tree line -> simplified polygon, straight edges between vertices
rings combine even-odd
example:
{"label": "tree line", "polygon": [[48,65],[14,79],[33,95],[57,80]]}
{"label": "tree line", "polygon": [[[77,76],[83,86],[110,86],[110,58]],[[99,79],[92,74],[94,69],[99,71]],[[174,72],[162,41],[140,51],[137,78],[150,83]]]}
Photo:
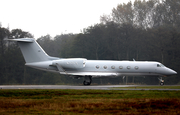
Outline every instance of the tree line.
{"label": "tree line", "polygon": [[[47,53],[52,56],[66,58],[83,58],[99,60],[131,60],[135,59],[137,61],[156,61],[160,62],[169,67],[175,70],[179,73],[180,71],[179,67],[180,65],[180,48],[178,47],[180,44],[180,0],[151,0],[147,1],[135,0],[134,3],[130,2],[126,4],[120,4],[115,8],[113,8],[112,13],[108,15],[102,15],[100,19],[102,23],[95,24],[95,25],[84,28],[83,32],[78,34],[65,34],[57,35],[53,38],[49,35],[43,36],[37,39],[38,42]],[[4,40],[8,38],[10,39],[28,37],[33,38],[33,35],[20,29],[15,29],[10,31],[6,28],[0,27],[0,65],[1,63],[0,72],[0,84],[81,84],[83,80],[79,80],[73,79],[67,76],[46,72],[33,69],[24,66],[24,60],[21,53],[17,43],[11,42]],[[123,77],[111,78],[99,78],[93,79],[93,84],[123,84],[126,78],[128,83],[137,84],[159,84],[157,76],[153,77],[143,76],[145,77],[127,77],[123,80]],[[164,78],[166,84],[179,84],[180,80],[177,74],[173,76]]]}

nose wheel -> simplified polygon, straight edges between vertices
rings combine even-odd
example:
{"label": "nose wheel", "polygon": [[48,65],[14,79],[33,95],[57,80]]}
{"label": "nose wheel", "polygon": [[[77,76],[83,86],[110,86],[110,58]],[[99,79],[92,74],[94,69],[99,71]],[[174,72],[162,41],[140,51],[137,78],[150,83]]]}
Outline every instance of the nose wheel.
{"label": "nose wheel", "polygon": [[160,78],[158,78],[160,82],[160,85],[163,86],[164,85],[164,81],[161,76]]}

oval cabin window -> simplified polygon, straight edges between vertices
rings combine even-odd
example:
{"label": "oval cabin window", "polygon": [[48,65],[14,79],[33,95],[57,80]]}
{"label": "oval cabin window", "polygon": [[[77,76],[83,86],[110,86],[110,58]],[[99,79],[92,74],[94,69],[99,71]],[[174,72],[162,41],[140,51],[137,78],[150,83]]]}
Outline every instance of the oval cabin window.
{"label": "oval cabin window", "polygon": [[132,67],[128,66],[127,65],[127,69],[130,69]]}
{"label": "oval cabin window", "polygon": [[137,70],[140,68],[137,66],[133,67]]}
{"label": "oval cabin window", "polygon": [[119,69],[123,69],[123,66],[119,66]]}
{"label": "oval cabin window", "polygon": [[104,69],[107,69],[107,66],[104,66]]}
{"label": "oval cabin window", "polygon": [[112,69],[115,69],[115,66],[111,66]]}

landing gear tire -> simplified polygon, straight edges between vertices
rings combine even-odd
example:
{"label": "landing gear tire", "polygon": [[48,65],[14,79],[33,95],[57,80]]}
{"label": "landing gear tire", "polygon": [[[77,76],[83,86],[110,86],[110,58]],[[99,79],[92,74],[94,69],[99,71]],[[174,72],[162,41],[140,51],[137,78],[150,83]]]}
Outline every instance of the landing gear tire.
{"label": "landing gear tire", "polygon": [[92,81],[92,76],[85,76],[84,79],[85,79],[83,83],[83,85],[90,85]]}
{"label": "landing gear tire", "polygon": [[84,81],[83,84],[84,85],[90,85],[92,83]]}
{"label": "landing gear tire", "polygon": [[163,86],[164,84],[164,82],[160,82],[160,85]]}

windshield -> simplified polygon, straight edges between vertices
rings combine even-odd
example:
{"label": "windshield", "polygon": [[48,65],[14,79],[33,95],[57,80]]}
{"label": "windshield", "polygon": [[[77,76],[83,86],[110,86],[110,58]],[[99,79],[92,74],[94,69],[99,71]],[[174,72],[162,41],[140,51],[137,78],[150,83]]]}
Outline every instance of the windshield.
{"label": "windshield", "polygon": [[157,64],[157,67],[166,67],[162,64]]}
{"label": "windshield", "polygon": [[166,67],[162,64],[160,64],[161,67]]}

